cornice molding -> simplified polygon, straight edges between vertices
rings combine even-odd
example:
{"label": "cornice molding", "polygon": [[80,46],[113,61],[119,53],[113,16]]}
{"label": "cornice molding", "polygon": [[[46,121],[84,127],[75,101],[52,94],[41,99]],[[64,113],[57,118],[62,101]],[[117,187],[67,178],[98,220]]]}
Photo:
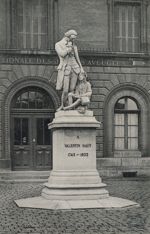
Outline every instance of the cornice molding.
{"label": "cornice molding", "polygon": [[[143,66],[149,66],[150,64],[150,55],[147,53],[124,53],[107,51],[107,52],[94,51],[86,50],[79,50],[79,55],[81,59],[83,66],[132,66],[136,65]],[[0,64],[13,65],[42,65],[57,66],[59,62],[59,59],[55,51],[40,52],[32,53],[28,51],[25,52],[21,51],[0,51]]]}

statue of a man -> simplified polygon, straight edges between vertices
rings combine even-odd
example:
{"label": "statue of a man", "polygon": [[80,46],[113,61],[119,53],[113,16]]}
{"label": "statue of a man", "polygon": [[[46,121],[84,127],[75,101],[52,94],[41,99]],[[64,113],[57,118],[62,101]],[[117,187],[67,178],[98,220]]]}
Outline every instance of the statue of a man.
{"label": "statue of a man", "polygon": [[77,80],[77,78],[80,73],[84,73],[79,57],[78,52],[77,46],[75,44],[74,40],[75,40],[77,36],[77,32],[74,30],[70,30],[65,33],[65,34],[62,40],[56,43],[55,45],[55,49],[59,57],[60,61],[60,63],[57,69],[58,69],[58,73],[56,86],[56,90],[62,90],[61,105],[57,111],[62,110],[66,106],[66,102],[68,98],[68,93],[74,91],[76,86]]}

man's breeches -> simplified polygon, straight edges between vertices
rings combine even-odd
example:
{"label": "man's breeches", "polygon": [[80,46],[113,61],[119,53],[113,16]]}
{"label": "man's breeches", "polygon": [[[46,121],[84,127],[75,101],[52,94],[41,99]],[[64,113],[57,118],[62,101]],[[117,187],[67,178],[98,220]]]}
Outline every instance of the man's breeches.
{"label": "man's breeches", "polygon": [[63,91],[66,92],[70,92],[74,91],[74,90],[76,86],[78,75],[80,72],[80,68],[77,68],[73,69],[69,66],[67,66],[64,73],[64,78]]}

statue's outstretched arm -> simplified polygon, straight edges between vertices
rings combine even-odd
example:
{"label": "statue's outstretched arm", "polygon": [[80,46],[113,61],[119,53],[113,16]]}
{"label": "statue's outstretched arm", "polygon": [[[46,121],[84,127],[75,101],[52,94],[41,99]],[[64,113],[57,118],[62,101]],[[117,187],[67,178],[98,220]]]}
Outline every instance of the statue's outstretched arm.
{"label": "statue's outstretched arm", "polygon": [[79,57],[77,46],[74,46],[74,49],[76,61],[77,61],[81,69],[81,73],[85,72],[84,71]]}

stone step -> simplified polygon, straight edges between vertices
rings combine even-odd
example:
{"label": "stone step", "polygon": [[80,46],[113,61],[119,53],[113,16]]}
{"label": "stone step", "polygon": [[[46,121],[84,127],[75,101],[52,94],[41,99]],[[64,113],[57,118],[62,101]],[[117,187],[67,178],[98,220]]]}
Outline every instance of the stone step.
{"label": "stone step", "polygon": [[1,171],[0,174],[0,182],[30,182],[40,182],[42,183],[47,181],[50,173],[49,171],[14,171],[16,172],[12,171]]}
{"label": "stone step", "polygon": [[0,183],[9,183],[13,184],[18,183],[43,183],[47,182],[47,179],[14,179],[10,180],[6,179],[8,180],[4,179],[0,179]]}

